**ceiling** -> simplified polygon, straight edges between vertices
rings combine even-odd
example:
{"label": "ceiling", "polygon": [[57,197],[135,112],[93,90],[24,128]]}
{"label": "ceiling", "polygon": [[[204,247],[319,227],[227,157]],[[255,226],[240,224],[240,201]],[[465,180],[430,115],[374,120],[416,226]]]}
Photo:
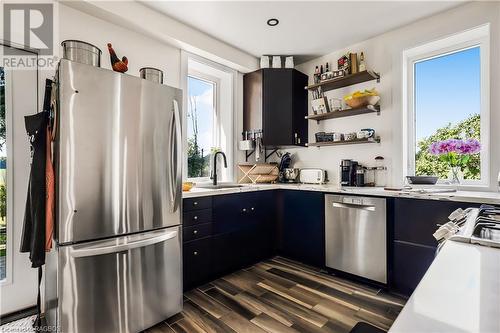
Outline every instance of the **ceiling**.
{"label": "ceiling", "polygon": [[[367,1],[363,2],[353,1],[277,1],[273,2],[255,1],[140,1],[145,5],[257,57],[264,54],[279,55],[296,55],[296,64],[370,38],[425,17],[459,5],[463,2],[456,1],[383,1]],[[266,23],[269,18],[277,18],[281,22],[275,27],[269,27]]]}

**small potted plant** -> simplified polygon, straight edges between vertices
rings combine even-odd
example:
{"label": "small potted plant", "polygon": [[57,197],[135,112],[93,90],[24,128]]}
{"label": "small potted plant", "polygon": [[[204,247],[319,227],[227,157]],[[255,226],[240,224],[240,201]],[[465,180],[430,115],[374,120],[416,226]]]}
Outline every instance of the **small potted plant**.
{"label": "small potted plant", "polygon": [[452,184],[458,185],[460,182],[460,175],[468,165],[471,155],[478,154],[481,149],[480,141],[470,138],[465,140],[457,139],[449,139],[432,143],[429,148],[429,152],[433,155],[438,156],[440,160],[447,163],[450,168],[450,178]]}

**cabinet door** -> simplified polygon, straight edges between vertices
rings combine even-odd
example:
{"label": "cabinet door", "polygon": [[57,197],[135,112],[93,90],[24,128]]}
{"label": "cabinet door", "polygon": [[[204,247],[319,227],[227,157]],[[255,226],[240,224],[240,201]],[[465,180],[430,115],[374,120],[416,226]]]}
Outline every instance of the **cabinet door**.
{"label": "cabinet door", "polygon": [[183,269],[184,291],[189,290],[193,288],[209,281],[212,277],[211,258],[211,238],[206,238],[204,239],[183,243]]}
{"label": "cabinet door", "polygon": [[393,245],[394,249],[393,276],[391,286],[392,290],[401,294],[409,296],[415,289],[434,259],[436,250],[434,247],[413,244],[396,241]]}
{"label": "cabinet door", "polygon": [[435,247],[438,245],[432,234],[438,229],[437,224],[443,224],[447,222],[449,214],[458,208],[466,208],[472,206],[468,203],[440,201],[434,200],[406,199],[395,199],[394,210],[394,238],[397,240]]}
{"label": "cabinet door", "polygon": [[248,210],[250,205],[245,199],[245,194],[231,194],[229,195],[214,196],[213,201],[213,234],[221,234],[231,232],[233,232],[244,229],[248,224]]}
{"label": "cabinet door", "polygon": [[258,70],[244,75],[243,80],[243,131],[247,131],[249,132],[257,130],[262,130],[262,88],[263,90],[262,81],[262,70]]}
{"label": "cabinet door", "polygon": [[292,135],[292,77],[293,69],[263,69],[263,143],[267,146],[272,146],[293,145],[294,141]]}
{"label": "cabinet door", "polygon": [[254,192],[247,198],[250,205],[248,217],[249,219],[248,238],[245,243],[250,249],[249,255],[250,259],[250,263],[254,263],[270,257],[274,254],[275,250],[276,224],[276,208],[275,191],[264,191],[262,192]]}
{"label": "cabinet door", "polygon": [[222,276],[237,270],[243,267],[245,262],[245,258],[247,258],[247,248],[243,241],[245,238],[245,232],[237,231],[218,235],[212,237],[212,271],[216,277]]}
{"label": "cabinet door", "polygon": [[275,233],[275,208],[274,191],[263,191],[214,197],[213,243],[214,257],[214,269],[218,276],[255,263],[268,257],[272,256]]}
{"label": "cabinet door", "polygon": [[308,83],[308,76],[298,71],[293,71],[292,94],[292,120],[294,141],[296,145],[304,146],[308,141],[308,122],[305,118],[308,114],[308,99],[307,92],[304,88]]}
{"label": "cabinet door", "polygon": [[294,191],[287,190],[280,193],[279,202],[280,208],[283,209],[283,214],[280,220],[279,234],[280,240],[280,252],[285,256],[313,266],[321,267],[325,267],[324,213],[324,194],[317,192]]}

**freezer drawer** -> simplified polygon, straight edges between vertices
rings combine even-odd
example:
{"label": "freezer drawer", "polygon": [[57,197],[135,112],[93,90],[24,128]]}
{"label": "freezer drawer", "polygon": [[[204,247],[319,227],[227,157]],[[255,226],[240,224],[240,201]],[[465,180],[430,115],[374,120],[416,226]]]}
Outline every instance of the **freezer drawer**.
{"label": "freezer drawer", "polygon": [[124,333],[141,331],[161,321],[182,310],[182,297],[180,227],[175,227],[151,232],[71,246],[59,247],[58,301],[59,305],[58,310],[60,333],[116,332]]}
{"label": "freezer drawer", "polygon": [[347,196],[335,195],[325,195],[325,220],[326,266],[335,269],[376,281],[386,284],[387,280],[386,204],[386,200],[382,198]]}

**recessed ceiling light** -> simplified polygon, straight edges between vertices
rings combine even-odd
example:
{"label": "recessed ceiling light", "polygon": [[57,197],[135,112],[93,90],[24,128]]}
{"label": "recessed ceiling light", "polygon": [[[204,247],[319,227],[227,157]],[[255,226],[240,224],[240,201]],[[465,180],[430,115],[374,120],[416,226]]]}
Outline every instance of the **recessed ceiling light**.
{"label": "recessed ceiling light", "polygon": [[279,24],[279,20],[275,18],[271,18],[267,20],[267,25],[271,26],[273,27],[278,25]]}

